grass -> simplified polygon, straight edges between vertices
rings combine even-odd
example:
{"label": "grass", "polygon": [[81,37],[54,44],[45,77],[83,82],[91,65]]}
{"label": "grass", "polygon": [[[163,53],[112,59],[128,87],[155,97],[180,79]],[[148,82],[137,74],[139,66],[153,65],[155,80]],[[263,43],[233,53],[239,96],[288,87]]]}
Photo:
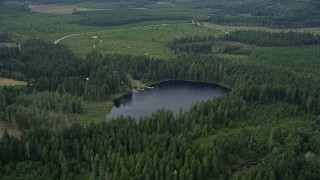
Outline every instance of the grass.
{"label": "grass", "polygon": [[128,79],[129,79],[132,85],[132,88],[143,88],[147,87],[147,85],[143,83],[139,80],[137,80],[133,79],[130,75],[128,75]]}
{"label": "grass", "polygon": [[113,107],[114,106],[113,101],[109,100],[111,101],[98,102],[90,101],[85,101],[84,106],[84,114],[69,114],[69,118],[74,121],[85,123],[96,122],[101,121],[105,121],[106,119],[106,115],[109,114]]}
{"label": "grass", "polygon": [[10,86],[23,85],[27,85],[27,82],[15,80],[14,79],[2,78],[0,76],[0,86]]}
{"label": "grass", "polygon": [[174,38],[197,34],[200,35],[220,35],[223,33],[220,31],[214,30],[203,27],[196,26],[189,23],[180,23],[174,24],[171,22],[169,23],[151,24],[147,25],[137,26],[123,26],[116,29],[105,30],[105,31],[87,33],[82,35],[71,37],[64,40],[63,43],[67,44],[74,52],[81,53],[87,53],[91,51],[94,44],[98,42],[97,40],[93,41],[88,39],[90,39],[92,35],[97,35],[99,39],[103,41],[101,44],[97,45],[96,49],[104,53],[132,54],[135,55],[146,55],[152,57],[161,58],[165,57],[170,58],[174,56],[173,54],[166,52],[165,44],[173,38]]}

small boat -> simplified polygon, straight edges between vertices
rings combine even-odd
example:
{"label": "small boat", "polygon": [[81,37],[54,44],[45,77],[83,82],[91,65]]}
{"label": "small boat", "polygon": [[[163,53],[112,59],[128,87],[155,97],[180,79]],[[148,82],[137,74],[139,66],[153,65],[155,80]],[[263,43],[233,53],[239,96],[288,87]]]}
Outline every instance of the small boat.
{"label": "small boat", "polygon": [[146,88],[150,89],[154,89],[154,87],[150,87],[152,86]]}
{"label": "small boat", "polygon": [[135,89],[132,89],[132,92],[139,93],[139,91]]}

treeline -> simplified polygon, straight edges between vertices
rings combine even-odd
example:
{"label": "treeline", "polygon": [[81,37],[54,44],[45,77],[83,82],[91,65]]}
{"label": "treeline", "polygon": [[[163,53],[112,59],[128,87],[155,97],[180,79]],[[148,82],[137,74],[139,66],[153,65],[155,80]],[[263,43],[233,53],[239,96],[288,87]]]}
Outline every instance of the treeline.
{"label": "treeline", "polygon": [[25,87],[5,87],[0,89],[0,119],[5,121],[5,123],[9,124],[18,129],[30,129],[42,127],[61,127],[61,125],[66,125],[70,123],[66,114],[79,114],[85,112],[83,102],[80,98],[73,96],[67,93],[62,94],[57,92],[31,92],[31,90]]}
{"label": "treeline", "polygon": [[174,54],[181,53],[200,53],[207,54],[212,53],[212,48],[214,41],[214,37],[212,36],[187,36],[189,37],[175,38],[166,44],[167,49],[170,51],[176,53]]}
{"label": "treeline", "polygon": [[117,8],[112,10],[96,11],[79,12],[73,13],[82,17],[82,19],[76,22],[75,23],[83,25],[92,26],[97,26],[101,27],[108,26],[112,26],[128,24],[136,23],[146,21],[150,21],[171,20],[180,20],[191,19],[189,18],[191,17],[172,14],[153,14],[145,12],[141,10],[135,9],[131,9]]}
{"label": "treeline", "polygon": [[13,41],[12,35],[11,34],[7,32],[2,32],[4,33],[0,33],[0,43],[12,43]]}
{"label": "treeline", "polygon": [[263,17],[255,16],[251,17],[239,16],[234,16],[216,15],[212,15],[208,20],[209,22],[214,23],[226,25],[237,26],[264,26],[272,28],[277,28],[281,29],[286,28],[293,28],[314,27],[318,27],[320,24],[320,22],[316,17],[320,15],[312,15],[314,16],[306,15],[295,16],[281,17]]}
{"label": "treeline", "polygon": [[275,28],[291,28],[314,27],[318,27],[320,23],[319,18],[319,9],[320,5],[318,0],[308,0],[303,2],[294,0],[292,1],[284,0],[278,1],[274,0],[268,1],[264,0],[260,1],[250,0],[241,0],[237,1],[231,0],[222,1],[216,0],[208,0],[202,1],[196,0],[192,0],[187,2],[181,3],[191,8],[206,9],[212,9],[212,14],[208,17],[208,21],[212,23],[230,25],[261,26],[265,26]]}
{"label": "treeline", "polygon": [[294,31],[286,32],[269,32],[265,31],[249,30],[237,30],[239,31],[234,31],[229,33],[222,38],[227,41],[234,41],[249,44],[261,46],[292,46],[303,45],[316,44],[320,44],[320,36],[311,34],[312,33],[306,32],[292,32]]}
{"label": "treeline", "polygon": [[227,42],[221,38],[216,38],[211,35],[207,36],[200,36],[194,35],[196,36],[189,36],[177,38],[174,38],[170,41],[166,43],[166,50],[173,53],[177,54],[181,53],[196,54],[202,54],[223,53],[232,53],[238,50],[243,46],[247,46],[243,44],[237,44],[233,42]]}
{"label": "treeline", "polygon": [[[220,1],[218,0],[193,0],[182,3],[191,8],[199,8],[197,9],[209,8],[216,12],[221,12],[221,14],[249,14],[253,16],[268,16],[286,14],[290,13],[291,12],[284,11],[280,12],[280,8],[289,9],[296,8],[297,4],[301,6],[298,1],[281,0],[281,1],[272,0],[268,1],[264,0],[260,1],[250,0],[237,0],[239,1],[231,0]],[[303,6],[298,8],[304,8],[305,3]],[[311,2],[309,0],[306,4]],[[293,10],[297,11],[296,9]]]}
{"label": "treeline", "polygon": [[[176,54],[181,53],[194,53],[209,54],[215,52],[226,53],[230,53],[234,52],[247,45],[254,45],[266,47],[275,46],[275,47],[286,46],[294,46],[305,45],[320,44],[320,36],[307,32],[273,32],[253,30],[236,30],[238,31],[233,31],[223,36],[224,37],[215,38],[211,35],[207,36],[188,36],[179,38],[175,38],[167,43],[166,46],[167,50],[172,52]],[[213,51],[215,45],[220,49]],[[235,42],[243,43],[241,44],[233,43]]]}
{"label": "treeline", "polygon": [[25,5],[24,5],[13,3],[4,3],[4,2],[3,0],[1,4],[1,0],[0,1],[0,14],[8,14],[25,13],[30,11],[30,9]]}

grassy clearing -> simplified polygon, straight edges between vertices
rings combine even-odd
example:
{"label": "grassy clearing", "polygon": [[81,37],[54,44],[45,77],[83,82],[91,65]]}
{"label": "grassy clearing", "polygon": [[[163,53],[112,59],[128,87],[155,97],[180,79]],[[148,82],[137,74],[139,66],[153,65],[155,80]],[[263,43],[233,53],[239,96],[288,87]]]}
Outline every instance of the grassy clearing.
{"label": "grassy clearing", "polygon": [[0,76],[0,86],[10,86],[23,85],[27,85],[27,82],[15,80],[14,79],[2,78]]}
{"label": "grassy clearing", "polygon": [[79,122],[88,123],[92,122],[105,121],[106,119],[106,115],[109,114],[113,107],[114,106],[113,101],[109,100],[111,101],[99,102],[86,101],[84,104],[84,114],[70,114],[69,116],[71,120]]}
{"label": "grassy clearing", "polygon": [[143,83],[139,80],[137,80],[133,79],[130,75],[128,75],[128,79],[129,79],[132,85],[132,88],[143,88],[147,87],[147,85]]}

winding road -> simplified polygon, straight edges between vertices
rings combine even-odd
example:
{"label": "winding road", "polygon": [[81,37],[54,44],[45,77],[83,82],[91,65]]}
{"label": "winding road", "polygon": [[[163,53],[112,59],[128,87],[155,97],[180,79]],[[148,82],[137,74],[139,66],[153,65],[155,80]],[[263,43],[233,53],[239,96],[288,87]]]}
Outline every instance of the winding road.
{"label": "winding road", "polygon": [[74,36],[82,35],[86,33],[79,33],[77,34],[73,34],[65,36],[53,42],[55,44],[57,44],[61,41],[67,38]]}
{"label": "winding road", "polygon": [[[65,39],[70,37],[77,36],[85,34],[86,33],[76,33],[78,34],[73,34],[65,36],[53,42],[53,44],[57,44],[61,41]],[[93,48],[96,48],[96,46],[101,44],[103,41],[100,39],[96,39],[99,40],[99,43],[94,45]]]}

